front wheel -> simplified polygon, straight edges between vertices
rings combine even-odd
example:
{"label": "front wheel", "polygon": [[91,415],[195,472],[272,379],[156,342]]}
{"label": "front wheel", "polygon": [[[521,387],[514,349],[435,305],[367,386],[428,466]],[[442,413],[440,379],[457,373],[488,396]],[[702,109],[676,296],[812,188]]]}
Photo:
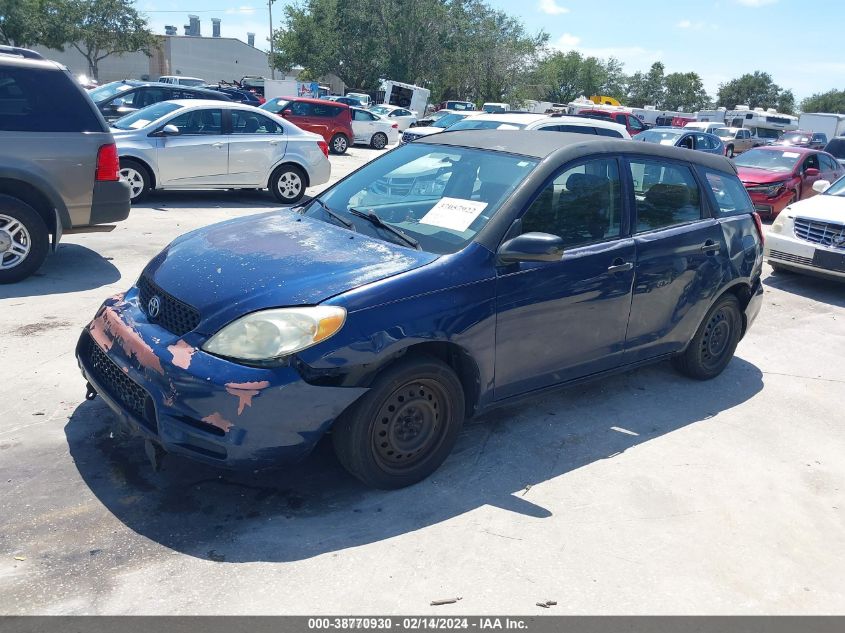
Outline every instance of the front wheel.
{"label": "front wheel", "polygon": [[372,148],[380,150],[385,148],[388,143],[388,139],[386,134],[379,132],[374,135],[371,140],[370,144]]}
{"label": "front wheel", "polygon": [[268,187],[277,200],[285,204],[293,204],[299,201],[303,197],[306,186],[306,176],[302,169],[294,165],[283,165],[276,170],[271,177]]}
{"label": "front wheel", "polygon": [[349,141],[347,137],[343,134],[338,133],[332,137],[330,144],[331,149],[333,153],[340,155],[344,154],[347,150],[349,145]]}
{"label": "front wheel", "polygon": [[731,293],[719,299],[709,311],[684,352],[673,359],[676,369],[683,374],[692,378],[703,380],[714,378],[722,372],[733,356],[741,336],[742,328],[742,317],[738,300]]}
{"label": "front wheel", "polygon": [[734,158],[735,156],[734,146],[733,145],[729,145],[726,149],[726,156],[729,158]]}
{"label": "front wheel", "polygon": [[0,195],[0,284],[13,283],[21,280],[35,273],[42,264],[49,250],[49,231],[43,219],[31,206],[16,198],[6,195]]}
{"label": "front wheel", "polygon": [[427,356],[416,356],[403,359],[378,376],[367,393],[338,419],[332,430],[333,443],[339,461],[350,473],[369,486],[384,489],[396,489],[417,483],[435,471],[451,452],[463,423],[465,402],[462,385],[452,368],[437,359]]}

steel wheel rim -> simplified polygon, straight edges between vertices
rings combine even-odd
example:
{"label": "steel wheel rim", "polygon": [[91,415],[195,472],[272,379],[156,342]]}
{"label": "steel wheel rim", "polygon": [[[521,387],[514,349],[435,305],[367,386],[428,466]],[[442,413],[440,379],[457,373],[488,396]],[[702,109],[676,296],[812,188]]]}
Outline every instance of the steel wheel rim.
{"label": "steel wheel rim", "polygon": [[291,171],[282,174],[279,178],[277,184],[277,188],[281,196],[286,199],[291,199],[296,197],[302,190],[302,179],[295,173]]}
{"label": "steel wheel rim", "polygon": [[345,138],[339,135],[335,140],[333,146],[335,151],[339,153],[344,152],[347,148],[347,144]]}
{"label": "steel wheel rim", "polygon": [[22,222],[16,218],[0,213],[0,270],[5,270],[13,268],[21,264],[28,256],[31,250],[32,244],[31,236]]}
{"label": "steel wheel rim", "polygon": [[449,400],[443,387],[436,381],[427,378],[406,382],[387,397],[379,409],[372,428],[372,449],[377,463],[385,472],[402,473],[414,467],[432,455],[442,443],[445,436],[448,421],[452,414]]}
{"label": "steel wheel rim", "polygon": [[716,366],[722,361],[731,341],[733,327],[727,311],[723,308],[712,315],[708,323],[701,341],[702,360],[704,365],[709,368]]}
{"label": "steel wheel rim", "polygon": [[142,176],[139,171],[129,167],[120,168],[119,174],[121,179],[122,180],[129,183],[130,187],[130,198],[133,199],[137,198],[144,190],[144,181]]}

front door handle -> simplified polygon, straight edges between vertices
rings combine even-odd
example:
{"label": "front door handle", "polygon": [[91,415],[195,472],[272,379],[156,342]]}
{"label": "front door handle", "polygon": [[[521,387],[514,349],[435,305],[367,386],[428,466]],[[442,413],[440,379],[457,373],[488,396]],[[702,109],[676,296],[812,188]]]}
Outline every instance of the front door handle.
{"label": "front door handle", "polygon": [[625,272],[629,271],[633,269],[633,263],[629,262],[624,262],[621,258],[617,258],[612,265],[608,267],[607,271],[612,274],[614,273]]}
{"label": "front door handle", "polygon": [[701,246],[701,251],[707,254],[715,253],[720,251],[720,245],[716,243],[712,240],[707,240],[704,245]]}
{"label": "front door handle", "polygon": [[212,147],[216,148],[220,148],[225,144],[221,142],[212,143]]}

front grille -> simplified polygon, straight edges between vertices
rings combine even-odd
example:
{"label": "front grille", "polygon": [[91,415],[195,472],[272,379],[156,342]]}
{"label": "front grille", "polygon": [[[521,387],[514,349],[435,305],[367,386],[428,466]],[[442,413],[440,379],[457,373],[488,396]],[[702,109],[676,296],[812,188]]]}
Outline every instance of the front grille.
{"label": "front grille", "polygon": [[108,357],[96,344],[89,341],[91,370],[99,384],[106,389],[111,396],[155,432],[155,416],[148,414],[147,407],[151,408],[151,401],[148,406],[148,393],[127,376],[123,370]]}
{"label": "front grille", "polygon": [[775,250],[770,250],[770,256],[775,259],[798,264],[813,266],[813,259],[811,258],[799,256]]}
{"label": "front grille", "polygon": [[797,217],[794,222],[794,231],[796,236],[801,239],[826,246],[845,249],[845,224],[813,220]]}
{"label": "front grille", "polygon": [[405,143],[411,142],[416,139],[419,138],[419,135],[413,134],[408,132],[404,132],[402,136],[402,142]]}
{"label": "front grille", "polygon": [[[146,275],[142,275],[137,284],[139,292],[139,302],[141,310],[147,315],[148,319],[180,337],[196,328],[200,320],[200,314],[196,309],[165,292],[152,282]],[[159,314],[154,317],[149,314],[149,302],[155,295],[159,300]]]}

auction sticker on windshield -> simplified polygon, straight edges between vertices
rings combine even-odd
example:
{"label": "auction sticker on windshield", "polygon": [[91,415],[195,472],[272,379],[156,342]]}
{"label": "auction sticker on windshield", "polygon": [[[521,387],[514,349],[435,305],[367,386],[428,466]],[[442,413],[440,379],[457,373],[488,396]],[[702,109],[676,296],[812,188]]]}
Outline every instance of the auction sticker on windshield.
{"label": "auction sticker on windshield", "polygon": [[444,197],[436,204],[420,219],[420,223],[461,232],[466,231],[472,223],[488,205],[489,203],[469,200]]}
{"label": "auction sticker on windshield", "polygon": [[788,158],[796,158],[800,157],[801,154],[796,152],[783,152],[783,157]]}

